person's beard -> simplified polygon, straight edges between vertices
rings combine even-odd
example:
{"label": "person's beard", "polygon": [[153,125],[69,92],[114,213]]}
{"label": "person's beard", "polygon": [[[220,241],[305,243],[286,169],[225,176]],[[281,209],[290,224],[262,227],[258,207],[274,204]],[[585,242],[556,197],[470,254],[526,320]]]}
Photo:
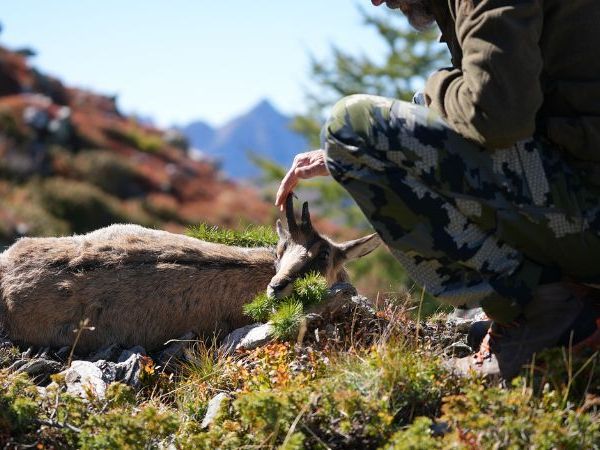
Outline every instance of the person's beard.
{"label": "person's beard", "polygon": [[[425,0],[387,0],[386,4],[389,8],[396,9],[402,9],[410,24],[412,26],[418,30],[423,30],[428,28],[435,22],[435,18],[430,11]],[[402,8],[403,5],[407,8]]]}

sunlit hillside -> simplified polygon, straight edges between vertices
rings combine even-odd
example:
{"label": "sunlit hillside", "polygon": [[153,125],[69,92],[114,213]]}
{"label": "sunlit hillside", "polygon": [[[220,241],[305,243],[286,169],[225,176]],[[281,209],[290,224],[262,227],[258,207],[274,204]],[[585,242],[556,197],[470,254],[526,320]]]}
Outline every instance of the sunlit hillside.
{"label": "sunlit hillside", "polygon": [[272,209],[253,191],[225,179],[209,161],[198,160],[190,155],[186,139],[178,132],[149,126],[120,113],[116,98],[64,85],[61,81],[37,70],[28,63],[30,51],[12,51],[2,46],[0,50],[0,242],[6,245],[21,235],[61,235],[84,232],[116,222],[130,222],[172,230],[181,230],[187,225],[203,222],[236,227],[248,223],[272,223]]}

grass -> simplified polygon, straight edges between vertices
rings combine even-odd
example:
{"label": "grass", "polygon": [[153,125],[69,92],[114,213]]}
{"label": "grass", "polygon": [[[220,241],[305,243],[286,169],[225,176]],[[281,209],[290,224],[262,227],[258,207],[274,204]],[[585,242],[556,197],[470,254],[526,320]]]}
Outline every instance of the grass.
{"label": "grass", "polygon": [[243,247],[263,247],[276,246],[278,239],[277,234],[271,227],[265,226],[249,226],[241,230],[231,230],[205,224],[202,224],[188,228],[186,234],[191,237],[210,242]]}

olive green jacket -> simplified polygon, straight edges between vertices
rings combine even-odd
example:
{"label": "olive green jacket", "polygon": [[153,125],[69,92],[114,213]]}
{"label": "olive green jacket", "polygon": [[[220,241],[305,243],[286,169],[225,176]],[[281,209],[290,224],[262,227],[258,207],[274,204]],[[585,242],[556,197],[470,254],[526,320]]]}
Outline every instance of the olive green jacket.
{"label": "olive green jacket", "polygon": [[464,136],[490,148],[508,147],[517,141],[541,133],[579,160],[600,162],[600,0],[431,0],[433,13],[452,54],[453,67],[437,71],[427,81],[425,92],[428,104],[443,116],[450,126]]}

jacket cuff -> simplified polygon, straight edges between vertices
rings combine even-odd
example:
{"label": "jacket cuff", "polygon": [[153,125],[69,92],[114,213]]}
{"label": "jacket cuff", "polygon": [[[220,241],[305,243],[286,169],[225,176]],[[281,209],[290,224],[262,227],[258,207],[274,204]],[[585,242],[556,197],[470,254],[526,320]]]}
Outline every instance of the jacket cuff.
{"label": "jacket cuff", "polygon": [[443,68],[430,75],[426,82],[424,92],[427,105],[439,114],[445,119],[447,119],[447,113],[445,107],[445,98],[448,88],[452,81],[453,81],[463,75],[461,69],[451,68]]}

